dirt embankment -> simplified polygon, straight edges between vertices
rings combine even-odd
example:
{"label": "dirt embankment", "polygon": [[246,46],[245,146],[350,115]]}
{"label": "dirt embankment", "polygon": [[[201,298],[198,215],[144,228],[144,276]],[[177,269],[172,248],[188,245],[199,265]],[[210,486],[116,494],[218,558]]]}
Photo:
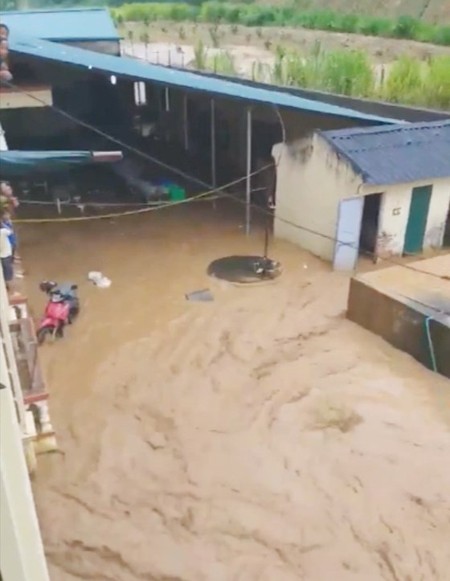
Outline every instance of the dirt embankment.
{"label": "dirt embankment", "polygon": [[[212,284],[204,275],[207,263],[221,255],[260,251],[263,236],[259,230],[248,240],[237,232],[236,217],[203,209],[164,212],[113,223],[30,226],[21,230],[22,253],[28,266],[30,290],[42,276],[79,281],[83,315],[61,343],[43,348],[42,356],[52,394],[52,410],[63,454],[43,458],[35,490],[53,581],[143,581],[352,581],[446,580],[450,564],[450,419],[439,411],[449,405],[449,383],[344,319],[348,280],[331,272],[321,262],[287,244],[276,243],[272,254],[283,262],[285,273],[278,283],[248,290]],[[95,289],[83,281],[89,269],[102,269],[114,282],[109,290]],[[210,285],[216,300],[208,304],[187,304],[184,292]],[[32,305],[41,309],[43,299],[31,292]]]}
{"label": "dirt embankment", "polygon": [[[434,55],[450,55],[449,47],[421,43],[414,41],[389,39],[385,38],[305,29],[271,27],[267,28],[251,28],[242,26],[224,25],[217,26],[199,23],[172,23],[159,22],[150,24],[148,28],[141,24],[128,23],[122,32],[128,46],[128,31],[133,31],[133,44],[141,44],[142,34],[147,32],[150,40],[148,51],[149,60],[157,61],[154,47],[157,43],[197,46],[200,39],[205,46],[224,50],[241,49],[241,54],[237,57],[246,58],[246,51],[260,51],[260,58],[273,54],[277,47],[308,53],[319,43],[324,50],[348,49],[365,51],[375,64],[387,64],[405,55],[424,60]],[[159,62],[164,63],[163,59]]]}

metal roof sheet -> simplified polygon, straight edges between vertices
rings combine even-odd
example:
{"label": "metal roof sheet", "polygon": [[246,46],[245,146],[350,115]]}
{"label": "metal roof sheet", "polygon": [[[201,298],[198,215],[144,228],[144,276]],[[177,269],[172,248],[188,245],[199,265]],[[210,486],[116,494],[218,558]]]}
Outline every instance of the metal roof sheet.
{"label": "metal roof sheet", "polygon": [[14,35],[10,42],[10,51],[21,54],[44,59],[121,77],[158,83],[164,85],[192,91],[200,91],[224,97],[243,100],[248,102],[268,104],[327,115],[365,121],[375,124],[388,123],[398,123],[398,120],[367,114],[350,109],[270,89],[265,89],[241,83],[237,80],[230,80],[202,75],[192,71],[182,70],[151,64],[130,58],[113,56],[24,36]]}
{"label": "metal roof sheet", "polygon": [[0,175],[10,177],[22,176],[39,172],[56,172],[63,171],[75,166],[97,163],[115,163],[123,158],[121,151],[102,152],[86,151],[82,150],[68,151],[24,151],[6,150],[0,152]]}
{"label": "metal roof sheet", "polygon": [[12,40],[16,34],[31,34],[35,37],[59,42],[92,41],[104,41],[121,40],[108,10],[101,8],[82,8],[80,9],[23,11],[0,12],[0,21],[9,27]]}
{"label": "metal roof sheet", "polygon": [[391,185],[395,183],[410,183],[415,181],[450,177],[450,120],[397,125],[330,131],[323,131],[319,134],[340,154],[351,164],[356,173],[361,175],[365,183],[376,185]]}

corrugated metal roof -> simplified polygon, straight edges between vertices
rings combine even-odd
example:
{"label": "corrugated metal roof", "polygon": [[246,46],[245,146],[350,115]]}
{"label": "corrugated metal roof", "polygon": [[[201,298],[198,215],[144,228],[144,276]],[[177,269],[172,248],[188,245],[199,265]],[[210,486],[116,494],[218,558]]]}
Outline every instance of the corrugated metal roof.
{"label": "corrugated metal roof", "polygon": [[316,100],[308,99],[282,92],[242,84],[237,81],[205,76],[191,71],[174,69],[142,62],[135,59],[124,57],[117,57],[28,37],[15,35],[10,41],[10,51],[17,53],[105,73],[134,80],[148,81],[191,91],[200,91],[219,96],[247,101],[255,103],[262,103],[327,115],[365,121],[376,124],[387,123],[398,123],[398,120],[362,113],[351,109],[325,103]]}
{"label": "corrugated metal roof", "polygon": [[410,122],[427,122],[450,119],[450,111],[425,108],[416,106],[406,105],[367,98],[353,97],[345,95],[317,90],[304,88],[278,85],[268,85],[261,82],[240,78],[240,82],[246,84],[253,84],[253,86],[266,88],[273,87],[273,90],[277,90],[310,99],[357,110],[364,113],[388,117],[397,119],[397,123]]}
{"label": "corrugated metal roof", "polygon": [[59,42],[92,41],[111,41],[120,39],[108,10],[101,8],[84,8],[80,9],[52,10],[21,11],[0,12],[0,21],[9,27],[12,40],[16,34],[31,34],[35,37]]}
{"label": "corrugated metal roof", "polygon": [[69,169],[74,166],[91,164],[96,163],[115,163],[123,158],[121,151],[109,152],[79,151],[21,151],[7,150],[0,152],[0,175],[8,177],[23,176],[37,172],[57,172]]}
{"label": "corrugated metal roof", "polygon": [[378,127],[324,131],[319,133],[329,144],[351,164],[355,171],[362,176],[365,183],[376,185],[391,185],[397,183],[407,183],[422,180],[450,177],[450,121],[437,121],[433,122]]}

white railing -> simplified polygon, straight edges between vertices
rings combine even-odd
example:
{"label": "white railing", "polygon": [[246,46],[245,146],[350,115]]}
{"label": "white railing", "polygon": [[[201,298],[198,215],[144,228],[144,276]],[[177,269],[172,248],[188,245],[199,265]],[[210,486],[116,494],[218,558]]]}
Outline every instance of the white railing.
{"label": "white railing", "polygon": [[17,409],[19,424],[24,434],[26,433],[26,413],[16,359],[13,346],[9,323],[10,323],[10,307],[6,287],[3,276],[3,273],[0,269],[0,338],[6,361],[6,366],[13,395]]}
{"label": "white railing", "polygon": [[27,430],[27,422],[30,412],[26,413],[9,326],[9,303],[2,271],[0,270],[0,424],[0,572],[2,581],[50,581],[29,475],[24,446],[32,446],[29,435],[31,428]]}

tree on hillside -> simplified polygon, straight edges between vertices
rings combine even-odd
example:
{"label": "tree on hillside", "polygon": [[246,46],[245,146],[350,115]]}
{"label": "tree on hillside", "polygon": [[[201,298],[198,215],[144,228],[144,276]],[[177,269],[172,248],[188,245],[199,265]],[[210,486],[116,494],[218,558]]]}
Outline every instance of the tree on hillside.
{"label": "tree on hillside", "polygon": [[145,59],[148,60],[148,46],[150,41],[150,37],[148,32],[146,31],[142,33],[140,37],[140,41],[144,44],[145,54]]}

